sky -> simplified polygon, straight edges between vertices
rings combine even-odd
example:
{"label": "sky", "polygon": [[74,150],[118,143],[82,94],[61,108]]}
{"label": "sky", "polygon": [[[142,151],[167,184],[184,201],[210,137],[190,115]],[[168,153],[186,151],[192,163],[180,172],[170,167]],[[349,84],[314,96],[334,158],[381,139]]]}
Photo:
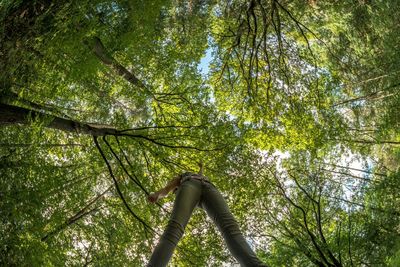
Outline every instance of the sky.
{"label": "sky", "polygon": [[205,54],[201,60],[199,66],[198,64],[198,69],[203,76],[207,76],[209,72],[209,66],[212,59],[212,50],[209,46],[207,49]]}

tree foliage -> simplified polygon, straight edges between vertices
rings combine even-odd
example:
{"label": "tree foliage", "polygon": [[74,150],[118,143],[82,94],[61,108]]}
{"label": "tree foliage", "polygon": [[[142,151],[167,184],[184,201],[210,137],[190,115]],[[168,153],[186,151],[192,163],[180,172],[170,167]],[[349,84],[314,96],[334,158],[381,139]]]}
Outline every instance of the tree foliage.
{"label": "tree foliage", "polygon": [[[171,177],[183,171],[195,171],[199,162],[204,162],[205,173],[222,192],[250,243],[265,262],[272,266],[395,266],[400,263],[399,132],[400,95],[399,90],[399,1],[352,1],[348,2],[264,0],[235,1],[169,0],[145,1],[105,0],[83,1],[5,1],[1,2],[0,55],[0,264],[7,266],[58,266],[62,265],[107,266],[144,266],[166,223],[172,207],[173,196],[151,206],[146,200],[148,194],[165,184]],[[234,262],[216,229],[202,211],[196,211],[191,220],[172,260],[172,266],[218,266]]]}

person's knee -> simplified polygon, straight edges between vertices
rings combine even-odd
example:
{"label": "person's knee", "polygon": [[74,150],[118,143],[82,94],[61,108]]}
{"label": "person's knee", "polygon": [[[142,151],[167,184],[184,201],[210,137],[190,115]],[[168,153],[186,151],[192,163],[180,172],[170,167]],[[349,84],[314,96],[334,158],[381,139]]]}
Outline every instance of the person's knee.
{"label": "person's knee", "polygon": [[172,244],[176,246],[178,242],[181,238],[184,232],[184,227],[178,222],[174,220],[170,220],[168,223],[168,224],[164,233],[164,235],[165,239],[172,243]]}
{"label": "person's knee", "polygon": [[232,215],[233,214],[228,213],[224,213],[219,215],[217,220],[219,221],[218,223],[220,227],[221,231],[224,235],[228,235],[230,236],[234,235],[241,234],[238,223],[237,222]]}

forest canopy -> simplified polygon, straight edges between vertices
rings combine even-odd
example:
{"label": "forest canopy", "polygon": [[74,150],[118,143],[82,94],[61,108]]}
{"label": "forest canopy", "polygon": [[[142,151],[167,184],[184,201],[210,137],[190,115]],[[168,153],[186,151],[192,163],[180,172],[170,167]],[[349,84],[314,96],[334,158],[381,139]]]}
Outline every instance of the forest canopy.
{"label": "forest canopy", "polygon": [[[362,0],[345,1],[233,0],[156,0],[152,1],[102,0],[85,1],[1,0],[0,8],[0,266],[144,266],[167,222],[172,208],[173,196],[163,199],[156,205],[150,205],[147,196],[166,184],[174,176],[185,171],[196,171],[200,162],[204,163],[204,174],[221,190],[249,243],[263,261],[270,266],[400,266],[400,26],[400,2],[395,0],[382,1]],[[173,257],[171,266],[230,266],[235,263],[216,228],[200,209],[192,217]]]}

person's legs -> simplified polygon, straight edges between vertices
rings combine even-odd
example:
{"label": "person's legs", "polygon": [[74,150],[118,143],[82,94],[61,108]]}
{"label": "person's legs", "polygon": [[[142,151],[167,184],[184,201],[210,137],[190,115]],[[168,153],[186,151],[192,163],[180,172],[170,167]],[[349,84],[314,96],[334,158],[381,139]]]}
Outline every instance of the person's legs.
{"label": "person's legs", "polygon": [[200,206],[205,209],[207,213],[212,219],[222,234],[228,248],[232,254],[239,262],[243,266],[267,266],[260,261],[252,250],[240,231],[238,224],[231,213],[222,195],[212,184],[205,182],[203,185],[203,190],[200,202]]}
{"label": "person's legs", "polygon": [[148,267],[163,267],[167,265],[178,242],[182,236],[185,228],[191,215],[193,210],[200,200],[201,192],[201,182],[195,179],[191,179],[184,182],[178,189],[174,204],[174,207],[169,222],[154,251],[148,264]]}

